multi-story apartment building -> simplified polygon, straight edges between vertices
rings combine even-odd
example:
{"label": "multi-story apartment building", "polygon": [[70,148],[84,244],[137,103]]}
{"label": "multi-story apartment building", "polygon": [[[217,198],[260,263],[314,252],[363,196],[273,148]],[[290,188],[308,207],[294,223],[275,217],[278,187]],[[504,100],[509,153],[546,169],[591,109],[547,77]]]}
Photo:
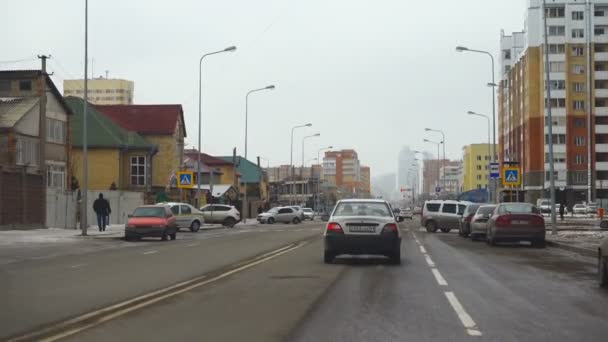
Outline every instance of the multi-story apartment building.
{"label": "multi-story apartment building", "polygon": [[[129,80],[119,79],[111,79],[100,77],[88,80],[88,99],[90,103],[101,105],[129,105],[133,104],[134,92],[134,82]],[[81,98],[84,98],[84,79],[76,79],[74,80],[64,80],[63,89],[64,87],[64,96],[73,96]]]}
{"label": "multi-story apartment building", "polygon": [[426,159],[423,163],[423,187],[422,192],[428,194],[436,194],[436,187],[443,187],[441,173],[441,168],[445,167],[456,166],[460,165],[460,161],[454,161],[438,159]]}
{"label": "multi-story apartment building", "polygon": [[451,162],[443,168],[443,165],[440,169],[440,184],[444,184],[444,192],[451,193],[458,193],[460,188],[459,184],[459,180],[462,169],[462,164],[459,162]]}
{"label": "multi-story apartment building", "polygon": [[345,189],[355,189],[353,192],[360,188],[361,177],[360,172],[360,164],[356,150],[348,149],[346,150],[325,152],[325,156],[323,160],[322,177],[323,180],[327,185]]}
{"label": "multi-story apartment building", "polygon": [[371,170],[369,166],[361,166],[360,168],[361,184],[361,188],[363,192],[367,193],[371,193]]}
{"label": "multi-story apartment building", "polygon": [[[501,36],[500,76],[501,80],[498,91],[498,132],[500,160],[519,163],[523,171],[522,178],[527,201],[548,196],[549,183],[548,126],[552,125],[553,135],[555,176],[558,201],[570,203],[608,197],[608,0],[576,1],[557,0],[549,2],[544,12],[542,0],[529,0],[524,31]],[[548,46],[544,45],[544,32],[543,11],[547,16]],[[549,69],[550,102],[546,92],[545,68]],[[548,108],[550,104],[553,122],[548,122]],[[545,51],[549,53],[545,61]]]}
{"label": "multi-story apartment building", "polygon": [[[487,188],[488,184],[489,171],[488,169],[490,161],[492,148],[492,144],[471,144],[463,147],[462,177],[460,187],[462,192],[478,189],[482,189]],[[487,153],[490,149],[490,154]]]}

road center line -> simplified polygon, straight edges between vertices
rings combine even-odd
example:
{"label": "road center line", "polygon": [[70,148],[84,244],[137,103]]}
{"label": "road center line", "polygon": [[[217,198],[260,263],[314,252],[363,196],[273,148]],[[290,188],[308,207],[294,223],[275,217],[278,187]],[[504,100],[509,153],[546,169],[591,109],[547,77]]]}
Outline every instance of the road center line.
{"label": "road center line", "polygon": [[154,254],[158,252],[157,250],[151,250],[153,251],[148,251],[141,254],[146,255]]}
{"label": "road center line", "polygon": [[199,243],[194,243],[192,244],[188,244],[187,247],[193,247],[198,246],[201,244]]}
{"label": "road center line", "polygon": [[69,267],[74,269],[76,268],[79,268],[85,265],[86,264],[75,264],[77,265],[73,265]]}
{"label": "road center line", "polygon": [[425,248],[423,248],[425,247],[421,245],[420,247],[420,251],[424,254],[426,254],[427,253]]}
{"label": "road center line", "polygon": [[466,311],[461,304],[453,292],[444,292],[453,309],[454,309],[463,325],[467,329],[467,333],[472,336],[480,336],[483,334],[477,328],[476,324],[470,315]]}
{"label": "road center line", "polygon": [[[448,285],[446,280],[436,268],[432,268],[431,270],[437,282],[440,286],[446,286]],[[447,292],[446,293],[447,295]]]}
{"label": "road center line", "polygon": [[425,259],[429,267],[435,267],[435,263],[432,260],[428,254],[424,254]]}

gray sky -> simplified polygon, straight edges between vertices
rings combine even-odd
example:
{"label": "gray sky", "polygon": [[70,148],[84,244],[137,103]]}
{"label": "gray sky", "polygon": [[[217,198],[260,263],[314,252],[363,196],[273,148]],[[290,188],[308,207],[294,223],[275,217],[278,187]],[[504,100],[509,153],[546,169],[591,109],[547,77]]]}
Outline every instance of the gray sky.
{"label": "gray sky", "polygon": [[[237,52],[211,56],[203,62],[203,151],[213,154],[230,154],[233,147],[243,150],[245,93],[250,90],[274,83],[277,90],[250,95],[249,158],[260,155],[270,159],[271,164],[290,163],[290,127],[311,121],[313,128],[296,130],[294,162],[301,163],[301,136],[321,132],[321,137],[306,141],[306,159],[315,158],[318,147],[329,146],[357,149],[363,164],[371,165],[372,174],[395,172],[397,155],[402,145],[434,152],[436,148],[422,142],[423,138],[439,140],[439,136],[423,132],[426,125],[445,130],[448,157],[460,158],[462,145],[486,141],[486,121],[465,115],[467,110],[491,114],[489,59],[484,55],[455,53],[456,44],[493,51],[498,63],[499,35],[503,27],[507,33],[522,30],[526,0],[464,0],[413,1],[393,0],[184,0],[162,1],[140,0],[89,0],[89,54],[94,60],[95,76],[110,70],[110,77],[135,80],[135,103],[178,103],[184,106],[189,144],[197,144],[198,102],[198,60],[202,54],[236,44]],[[83,77],[84,0],[21,0],[8,2],[0,17],[0,69],[39,68],[36,53],[52,54],[49,68],[57,85],[61,87],[63,79]],[[5,63],[23,58],[30,61]]]}

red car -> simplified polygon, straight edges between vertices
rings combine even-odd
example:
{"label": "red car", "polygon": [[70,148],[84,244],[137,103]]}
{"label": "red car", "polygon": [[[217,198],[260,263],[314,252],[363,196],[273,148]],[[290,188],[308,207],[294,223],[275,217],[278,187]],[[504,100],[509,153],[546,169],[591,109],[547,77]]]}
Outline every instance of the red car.
{"label": "red car", "polygon": [[527,203],[500,203],[495,209],[487,224],[487,230],[486,237],[488,244],[494,245],[498,242],[518,242],[523,240],[531,242],[533,247],[545,247],[545,221],[540,212],[534,205]]}
{"label": "red car", "polygon": [[176,240],[176,233],[178,229],[176,218],[171,211],[169,206],[163,205],[147,205],[136,208],[132,215],[129,215],[128,221],[125,230],[125,240],[138,239],[142,237],[160,237],[165,242],[170,236],[171,240]]}

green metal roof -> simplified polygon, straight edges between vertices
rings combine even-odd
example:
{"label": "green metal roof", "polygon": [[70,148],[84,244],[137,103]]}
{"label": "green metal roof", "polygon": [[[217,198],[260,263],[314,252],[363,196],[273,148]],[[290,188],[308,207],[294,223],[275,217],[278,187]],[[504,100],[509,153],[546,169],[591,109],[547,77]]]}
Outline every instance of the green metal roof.
{"label": "green metal roof", "polygon": [[[145,149],[154,149],[156,146],[145,141],[138,133],[129,131],[117,125],[111,120],[96,110],[94,106],[89,103],[87,110],[87,144],[89,148],[101,148],[105,147],[110,148]],[[82,147],[83,137],[83,118],[84,100],[76,97],[68,97],[64,99],[75,115],[71,119],[72,146],[76,147]]]}
{"label": "green metal roof", "polygon": [[[241,182],[246,182],[250,184],[255,183],[259,183],[263,173],[261,169],[254,163],[240,156],[237,156],[237,170],[241,175]],[[233,163],[233,156],[220,156],[219,158],[228,162]]]}

